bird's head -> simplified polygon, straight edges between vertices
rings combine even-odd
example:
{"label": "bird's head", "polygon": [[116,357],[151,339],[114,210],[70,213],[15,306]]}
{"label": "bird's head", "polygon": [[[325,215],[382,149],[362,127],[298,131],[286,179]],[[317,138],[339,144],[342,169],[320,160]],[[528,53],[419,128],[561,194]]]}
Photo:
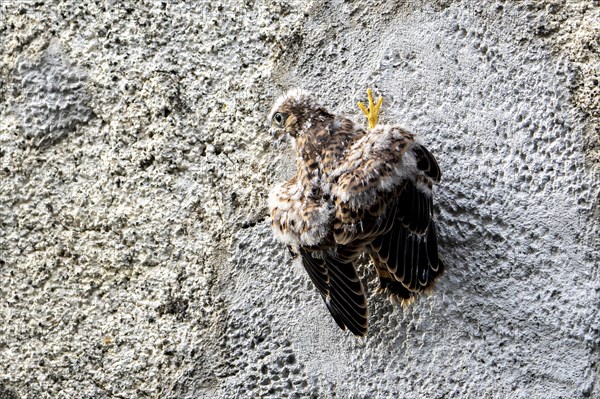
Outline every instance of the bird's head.
{"label": "bird's head", "polygon": [[305,91],[298,89],[292,89],[277,99],[268,117],[269,122],[271,125],[271,134],[277,138],[286,133],[295,138],[301,135],[310,129],[313,125],[323,118],[323,115],[328,115],[328,113],[315,99],[312,95]]}

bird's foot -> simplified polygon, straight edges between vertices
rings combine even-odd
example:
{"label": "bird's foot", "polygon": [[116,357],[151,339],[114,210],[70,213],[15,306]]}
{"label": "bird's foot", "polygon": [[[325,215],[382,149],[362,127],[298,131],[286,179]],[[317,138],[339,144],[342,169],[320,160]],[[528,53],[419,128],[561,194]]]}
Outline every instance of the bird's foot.
{"label": "bird's foot", "polygon": [[377,124],[379,116],[379,109],[383,101],[383,97],[380,97],[376,103],[374,102],[371,89],[369,88],[367,89],[368,101],[369,104],[368,109],[362,102],[358,102],[358,106],[363,112],[368,119],[369,127],[370,129],[374,128]]}

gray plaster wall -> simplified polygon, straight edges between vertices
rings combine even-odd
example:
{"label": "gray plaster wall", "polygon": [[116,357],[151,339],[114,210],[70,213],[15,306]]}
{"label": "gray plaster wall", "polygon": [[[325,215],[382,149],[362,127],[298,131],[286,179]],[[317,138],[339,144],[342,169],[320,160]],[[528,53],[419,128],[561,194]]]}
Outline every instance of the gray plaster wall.
{"label": "gray plaster wall", "polygon": [[[42,1],[1,1],[0,6],[0,398],[303,398],[600,398],[600,211],[597,203],[600,190],[600,5],[598,1],[313,1],[82,1],[74,2]],[[273,99],[292,86],[313,91],[331,110],[364,120],[356,105],[369,86],[384,98],[382,121],[400,124],[420,135],[439,161],[445,175],[436,190],[441,254],[448,268],[433,292],[404,311],[375,293],[375,273],[367,264],[360,270],[369,289],[370,335],[361,341],[338,329],[299,263],[272,237],[266,204],[269,187],[294,173],[294,158],[288,142],[272,142],[265,119]]]}

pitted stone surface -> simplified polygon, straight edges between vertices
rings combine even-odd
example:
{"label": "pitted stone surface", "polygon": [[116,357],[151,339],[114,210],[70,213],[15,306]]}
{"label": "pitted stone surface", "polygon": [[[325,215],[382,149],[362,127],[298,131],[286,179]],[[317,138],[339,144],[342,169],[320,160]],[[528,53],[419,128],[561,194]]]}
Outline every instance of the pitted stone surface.
{"label": "pitted stone surface", "polygon": [[[185,398],[279,397],[415,398],[428,397],[557,398],[599,397],[600,297],[600,189],[599,36],[600,4],[594,1],[483,2],[457,1],[282,2],[233,0],[224,2],[28,2],[0,2],[0,398]],[[273,99],[292,86],[311,90],[333,111],[363,119],[356,105],[369,87],[384,97],[382,121],[398,123],[419,134],[440,162],[445,176],[436,191],[441,251],[448,268],[433,293],[403,311],[375,293],[375,274],[367,265],[360,271],[369,289],[370,335],[362,342],[338,329],[301,266],[272,236],[265,202],[270,186],[293,173],[294,159],[288,142],[271,140],[265,118]]]}

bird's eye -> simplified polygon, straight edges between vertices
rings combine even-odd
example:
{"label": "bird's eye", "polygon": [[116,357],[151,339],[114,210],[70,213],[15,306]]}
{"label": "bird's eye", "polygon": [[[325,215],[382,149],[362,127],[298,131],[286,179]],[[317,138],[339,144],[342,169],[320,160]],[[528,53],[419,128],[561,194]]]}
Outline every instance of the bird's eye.
{"label": "bird's eye", "polygon": [[283,113],[278,112],[274,114],[272,120],[273,124],[277,126],[278,127],[283,127],[284,124],[286,119],[287,115]]}

